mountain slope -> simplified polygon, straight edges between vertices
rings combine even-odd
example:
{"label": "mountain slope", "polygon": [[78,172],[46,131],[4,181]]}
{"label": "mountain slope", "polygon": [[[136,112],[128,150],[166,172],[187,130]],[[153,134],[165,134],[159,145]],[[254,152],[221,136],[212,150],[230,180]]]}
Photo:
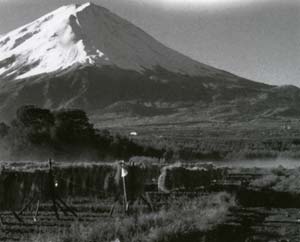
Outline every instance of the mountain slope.
{"label": "mountain slope", "polygon": [[114,65],[123,69],[129,69],[141,72],[145,69],[151,69],[156,66],[160,66],[170,71],[191,75],[199,75],[204,76],[217,74],[222,72],[192,60],[164,46],[140,29],[106,9],[90,3],[80,5],[70,5],[62,7],[28,24],[9,33],[0,39],[0,75],[9,76],[18,79],[27,77],[39,74],[52,72],[65,69],[76,64],[88,64],[100,66],[109,65]]}
{"label": "mountain slope", "polygon": [[67,108],[83,108],[91,114],[99,113],[103,115],[111,112],[128,113],[133,116],[177,115],[177,113],[184,117],[188,115],[199,115],[198,120],[202,118],[203,111],[208,118],[219,119],[249,117],[253,118],[263,115],[279,115],[288,116],[292,113],[299,113],[300,95],[299,89],[295,87],[280,88],[248,80],[218,69],[197,62],[165,46],[137,27],[106,9],[93,4],[89,3],[81,5],[72,5],[64,6],[36,20],[5,35],[0,38],[0,118],[5,119],[10,119],[20,105],[33,104],[52,109]]}

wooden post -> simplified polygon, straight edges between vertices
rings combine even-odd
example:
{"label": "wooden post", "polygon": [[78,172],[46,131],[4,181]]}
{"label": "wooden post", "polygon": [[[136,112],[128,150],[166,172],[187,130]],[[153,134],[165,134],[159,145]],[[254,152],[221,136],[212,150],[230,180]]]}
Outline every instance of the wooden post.
{"label": "wooden post", "polygon": [[75,211],[64,202],[59,196],[56,192],[56,188],[55,181],[52,169],[52,162],[50,158],[49,161],[49,175],[50,189],[53,205],[53,209],[57,218],[58,219],[59,219],[58,208],[60,208],[63,212],[66,216],[67,215],[67,211],[71,212],[75,217],[79,217],[78,216]]}
{"label": "wooden post", "polygon": [[35,223],[37,221],[38,211],[39,213],[40,200],[38,200],[37,203],[36,209],[33,220],[34,220]]}
{"label": "wooden post", "polygon": [[4,226],[4,222],[2,217],[0,213],[0,226]]}
{"label": "wooden post", "polygon": [[26,209],[32,204],[35,199],[35,197],[32,197],[18,213],[19,216],[21,216]]}
{"label": "wooden post", "polygon": [[[121,173],[123,185],[124,201],[124,208],[125,214],[128,210],[128,203],[127,198],[126,183],[125,177],[126,176],[122,175],[122,171]],[[124,163],[121,163],[121,169],[123,169],[124,165]]]}
{"label": "wooden post", "polygon": [[126,188],[126,184],[125,177],[121,178],[123,179],[123,183],[124,197],[124,204],[125,212],[127,212],[128,208],[127,195]]}
{"label": "wooden post", "polygon": [[68,216],[68,212],[67,211],[63,206],[64,205],[62,205],[58,202],[57,201],[57,205],[61,210],[64,214],[66,216]]}
{"label": "wooden post", "polygon": [[17,213],[13,210],[11,210],[11,211],[14,216],[20,223],[24,223],[24,221],[20,218],[22,217],[19,217]]}
{"label": "wooden post", "polygon": [[140,196],[144,203],[147,205],[151,212],[155,211],[154,210],[153,205],[150,198],[149,194],[146,192],[144,197],[144,195],[142,195]]}
{"label": "wooden post", "polygon": [[59,202],[63,205],[66,209],[67,210],[72,213],[75,217],[79,217],[78,216],[74,210],[74,209],[69,206],[59,197],[57,197]]}
{"label": "wooden post", "polygon": [[59,216],[57,208],[56,200],[55,183],[53,174],[52,169],[52,161],[50,157],[49,162],[49,189],[51,194],[51,198],[52,200],[53,206],[52,206],[57,219],[59,220]]}
{"label": "wooden post", "polygon": [[[49,191],[51,197],[50,198],[52,202],[52,208],[54,212],[56,217],[58,220],[60,219],[59,214],[59,208],[66,216],[68,215],[68,211],[72,213],[75,217],[79,217],[78,216],[75,211],[77,210],[73,209],[66,204],[59,196],[56,191],[56,184],[54,175],[53,170],[52,161],[50,157],[48,162],[49,166],[48,177],[45,190]],[[40,200],[36,197],[38,196],[34,195],[17,214],[16,212],[12,210],[12,212],[15,217],[18,221],[23,223],[23,221],[20,216],[21,216],[24,211],[37,199],[37,203],[35,213],[33,217],[34,222],[36,222],[39,211],[40,205]],[[0,214],[0,216],[0,226],[2,219]]]}

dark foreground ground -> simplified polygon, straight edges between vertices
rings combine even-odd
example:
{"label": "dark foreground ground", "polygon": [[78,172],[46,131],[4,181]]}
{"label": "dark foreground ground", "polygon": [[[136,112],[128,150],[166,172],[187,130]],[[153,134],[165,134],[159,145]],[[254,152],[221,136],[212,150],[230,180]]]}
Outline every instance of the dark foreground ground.
{"label": "dark foreground ground", "polygon": [[[9,210],[1,208],[0,241],[71,242],[122,241],[177,242],[185,241],[198,242],[244,242],[255,241],[259,242],[272,241],[300,241],[300,204],[299,185],[299,168],[287,169],[282,167],[270,168],[231,168],[225,179],[215,182],[209,186],[196,191],[178,191],[167,194],[157,191],[148,191],[154,206],[153,213],[141,202],[134,205],[129,215],[125,215],[121,204],[117,205],[114,215],[109,217],[109,212],[113,201],[113,197],[103,197],[103,193],[96,187],[87,186],[87,184],[101,183],[101,179],[92,181],[98,177],[92,175],[109,168],[102,166],[90,170],[86,167],[72,169],[72,175],[68,174],[69,170],[61,171],[64,178],[72,177],[74,184],[72,188],[68,187],[68,194],[63,197],[67,204],[75,210],[78,217],[73,216],[69,211],[59,212],[59,219],[57,219],[52,208],[52,202],[48,200],[41,203],[36,222],[34,216],[36,209],[36,203],[32,204],[21,217],[23,222],[18,221]],[[150,178],[157,175],[158,170],[155,166],[149,174]],[[84,190],[92,190],[85,194]],[[21,170],[16,170],[17,175]],[[59,179],[59,185],[63,185]],[[76,189],[75,184],[80,186]],[[26,167],[31,170],[31,166]]]}
{"label": "dark foreground ground", "polygon": [[[214,211],[208,210],[204,213],[203,220],[198,220],[199,224],[203,223],[209,223],[202,225],[202,231],[193,231],[188,228],[186,232],[191,234],[181,234],[181,240],[178,234],[169,240],[166,240],[164,236],[160,239],[150,241],[221,241],[225,242],[260,241],[300,241],[300,208],[277,208],[255,207],[245,207],[237,205],[220,212],[220,208],[216,206]],[[68,215],[60,214],[60,220],[57,220],[53,212],[49,203],[42,204],[40,212],[38,216],[38,220],[34,222],[32,212],[26,212],[23,217],[24,223],[19,223],[9,211],[1,212],[2,220],[0,236],[0,241],[102,241],[95,239],[103,236],[97,227],[102,228],[106,224],[116,224],[119,220],[131,218],[125,216],[121,210],[112,217],[108,216],[110,204],[109,200],[105,201],[84,199],[77,198],[68,204],[77,209],[78,218],[74,218],[71,214]],[[141,240],[136,239],[132,241],[142,241],[146,233],[140,232]],[[174,232],[183,228],[176,228],[180,225],[173,225]],[[88,238],[94,236],[95,240],[88,240]],[[211,216],[212,220],[205,218],[205,216]],[[138,224],[135,229],[140,229]],[[204,211],[194,211],[200,213]],[[206,214],[206,212],[215,214]],[[225,216],[221,219],[219,216]],[[166,234],[171,231],[165,231]],[[72,240],[77,237],[78,240]],[[131,241],[129,239],[122,241]],[[99,234],[97,237],[97,230]]]}

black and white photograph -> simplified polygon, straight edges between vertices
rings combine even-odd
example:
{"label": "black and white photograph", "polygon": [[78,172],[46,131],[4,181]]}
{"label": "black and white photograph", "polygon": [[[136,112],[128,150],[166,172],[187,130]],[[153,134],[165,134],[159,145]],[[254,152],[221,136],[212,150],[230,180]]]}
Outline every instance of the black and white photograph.
{"label": "black and white photograph", "polygon": [[0,0],[0,242],[300,242],[300,0],[14,0]]}

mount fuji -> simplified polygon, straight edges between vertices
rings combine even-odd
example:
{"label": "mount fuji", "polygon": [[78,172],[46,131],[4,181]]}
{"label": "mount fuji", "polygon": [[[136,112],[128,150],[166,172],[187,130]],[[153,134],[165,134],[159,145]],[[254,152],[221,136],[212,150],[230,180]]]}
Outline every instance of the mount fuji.
{"label": "mount fuji", "polygon": [[120,68],[141,72],[146,69],[153,69],[153,67],[159,66],[167,70],[179,73],[193,75],[211,75],[219,72],[207,66],[196,62],[164,46],[144,32],[140,29],[106,9],[90,3],[80,5],[72,5],[64,6],[28,24],[9,33],[0,40],[1,65],[0,74],[6,76],[11,76],[15,79],[20,79],[44,73],[49,73],[66,69],[76,64],[81,65],[110,66],[114,65]]}
{"label": "mount fuji", "polygon": [[85,110],[91,115],[113,113],[129,113],[134,116],[162,116],[192,113],[197,116],[204,112],[209,113],[209,118],[237,117],[263,115],[285,115],[296,109],[299,114],[300,92],[298,88],[290,86],[284,87],[277,87],[249,80],[198,62],[165,46],[136,26],[106,9],[91,3],[79,5],[70,5],[64,6],[30,23],[8,33],[0,37],[0,118],[4,120],[11,119],[16,109],[20,106],[26,104],[35,104],[49,109],[72,108],[80,108]]}

